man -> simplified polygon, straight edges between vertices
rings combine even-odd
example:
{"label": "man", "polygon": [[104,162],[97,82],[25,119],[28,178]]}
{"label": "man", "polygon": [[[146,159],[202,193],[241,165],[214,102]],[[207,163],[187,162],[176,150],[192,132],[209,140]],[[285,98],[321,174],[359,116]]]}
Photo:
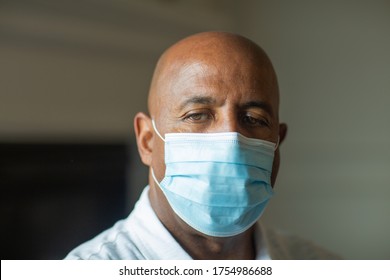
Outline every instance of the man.
{"label": "man", "polygon": [[241,36],[220,32],[205,32],[185,38],[168,49],[159,60],[152,80],[148,101],[149,115],[140,112],[135,116],[134,123],[139,153],[143,163],[149,166],[149,182],[135,208],[127,219],[119,222],[112,228],[72,251],[66,258],[71,259],[331,259],[335,256],[314,245],[293,237],[280,234],[263,227],[258,221],[272,195],[280,161],[279,146],[285,138],[287,130],[286,124],[280,123],[278,117],[279,95],[276,75],[269,59],[263,50],[253,42]]}

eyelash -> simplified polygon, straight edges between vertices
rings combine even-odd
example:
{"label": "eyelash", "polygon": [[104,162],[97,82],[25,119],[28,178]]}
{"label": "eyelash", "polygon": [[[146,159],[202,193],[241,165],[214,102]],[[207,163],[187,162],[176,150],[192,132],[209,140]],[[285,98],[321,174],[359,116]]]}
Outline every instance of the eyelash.
{"label": "eyelash", "polygon": [[[270,127],[270,126],[269,122],[265,119],[261,118],[258,119],[252,116],[248,115],[243,115],[241,118],[242,122],[252,127],[258,127],[256,126],[265,127]],[[254,123],[248,119],[254,120],[255,121]]]}

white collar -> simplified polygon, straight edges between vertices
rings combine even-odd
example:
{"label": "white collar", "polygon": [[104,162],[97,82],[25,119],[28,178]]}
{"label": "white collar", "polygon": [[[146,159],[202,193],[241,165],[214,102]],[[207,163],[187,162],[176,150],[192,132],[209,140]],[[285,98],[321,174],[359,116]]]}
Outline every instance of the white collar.
{"label": "white collar", "polygon": [[141,253],[144,255],[145,259],[156,260],[171,260],[175,259],[186,260],[190,260],[191,258],[184,250],[163,225],[156,215],[150,204],[148,193],[149,189],[148,185],[144,190],[131,215],[131,227],[128,231],[133,233],[133,237]]}

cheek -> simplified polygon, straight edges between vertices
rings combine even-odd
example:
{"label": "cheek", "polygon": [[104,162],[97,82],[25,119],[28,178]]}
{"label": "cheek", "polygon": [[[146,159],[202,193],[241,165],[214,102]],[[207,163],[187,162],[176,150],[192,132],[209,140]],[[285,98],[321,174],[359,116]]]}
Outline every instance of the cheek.
{"label": "cheek", "polygon": [[162,180],[165,174],[165,170],[164,151],[164,142],[160,139],[158,137],[156,142],[155,142],[153,146],[152,159],[152,167],[154,171],[157,180],[160,181]]}

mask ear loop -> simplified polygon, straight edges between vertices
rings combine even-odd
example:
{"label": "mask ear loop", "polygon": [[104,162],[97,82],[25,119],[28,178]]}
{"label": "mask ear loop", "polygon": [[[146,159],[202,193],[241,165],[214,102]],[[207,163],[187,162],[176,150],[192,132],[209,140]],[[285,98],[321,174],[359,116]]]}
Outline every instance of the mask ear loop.
{"label": "mask ear loop", "polygon": [[152,177],[157,185],[161,188],[160,184],[157,179],[154,173],[154,171],[152,167],[151,169],[151,173]]}
{"label": "mask ear loop", "polygon": [[275,147],[274,150],[275,152],[278,148],[280,143],[280,138],[278,135],[278,139]]}
{"label": "mask ear loop", "polygon": [[[152,117],[152,125],[154,130],[159,137],[165,142],[165,140],[161,135],[157,129],[155,123],[154,119]],[[161,188],[160,184],[157,179],[154,173],[153,167],[151,167],[151,173],[152,177],[157,185]]]}
{"label": "mask ear loop", "polygon": [[159,137],[165,142],[165,140],[161,135],[157,129],[155,123],[154,119],[152,117],[152,125],[154,130]]}

